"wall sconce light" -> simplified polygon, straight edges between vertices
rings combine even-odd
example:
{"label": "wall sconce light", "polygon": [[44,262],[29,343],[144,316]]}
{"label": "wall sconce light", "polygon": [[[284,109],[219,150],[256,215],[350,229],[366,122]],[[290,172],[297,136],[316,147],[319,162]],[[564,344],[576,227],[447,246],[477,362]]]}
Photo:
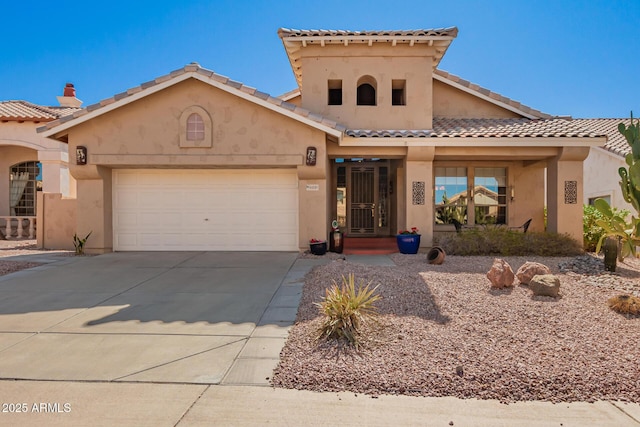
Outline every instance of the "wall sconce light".
{"label": "wall sconce light", "polygon": [[79,165],[86,165],[87,163],[87,148],[84,146],[77,146],[76,149],[76,164]]}
{"label": "wall sconce light", "polygon": [[511,187],[510,188],[510,197],[511,201],[514,201],[515,195],[515,190],[513,186]]}
{"label": "wall sconce light", "polygon": [[315,166],[316,164],[317,155],[317,151],[316,147],[307,147],[306,154],[306,165],[309,166]]}

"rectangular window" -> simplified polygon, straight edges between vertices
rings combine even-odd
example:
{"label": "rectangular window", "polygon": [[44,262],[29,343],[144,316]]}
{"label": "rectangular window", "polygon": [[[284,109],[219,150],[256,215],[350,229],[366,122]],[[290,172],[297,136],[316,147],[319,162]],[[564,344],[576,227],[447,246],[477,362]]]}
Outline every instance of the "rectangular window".
{"label": "rectangular window", "polygon": [[392,105],[406,105],[406,92],[405,94],[406,80],[392,80]]}
{"label": "rectangular window", "polygon": [[475,224],[506,224],[506,168],[475,168],[474,173],[474,180],[473,197],[475,209]]}
{"label": "rectangular window", "polygon": [[434,180],[435,186],[434,196],[435,214],[435,224],[453,224],[456,220],[461,224],[475,225],[496,224],[507,224],[507,169],[503,167],[480,167],[476,168],[452,167],[436,167]]}
{"label": "rectangular window", "polygon": [[607,196],[602,196],[592,197],[588,199],[588,204],[590,205],[594,205],[595,200],[600,198],[604,200],[610,205],[611,205],[611,196],[609,195],[605,195]]}
{"label": "rectangular window", "polygon": [[467,221],[468,190],[467,175],[467,169],[463,167],[435,167],[435,218],[436,224],[453,224],[455,219],[464,225]]}
{"label": "rectangular window", "polygon": [[328,80],[328,105],[342,105],[342,80]]}

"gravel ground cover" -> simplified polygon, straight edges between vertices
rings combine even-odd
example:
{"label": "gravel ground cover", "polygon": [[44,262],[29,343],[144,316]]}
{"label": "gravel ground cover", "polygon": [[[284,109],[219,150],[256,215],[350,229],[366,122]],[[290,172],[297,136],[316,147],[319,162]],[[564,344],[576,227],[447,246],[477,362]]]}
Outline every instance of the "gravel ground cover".
{"label": "gravel ground cover", "polygon": [[[486,274],[494,257],[465,257],[447,256],[444,265],[427,265],[425,255],[393,254],[396,267],[368,266],[335,259],[326,265],[317,267],[307,274],[296,322],[291,330],[272,381],[276,387],[325,391],[347,391],[372,395],[387,394],[493,399],[505,402],[536,400],[559,402],[609,400],[640,402],[640,318],[620,315],[607,307],[607,299],[624,292],[640,295],[640,261],[632,258],[620,263],[616,274],[604,273],[602,259],[591,255],[568,258],[505,257],[515,272],[525,261],[538,261],[548,266],[561,280],[561,298],[533,297],[527,286],[518,284],[510,290],[491,290]],[[379,319],[365,327],[360,351],[340,344],[316,339],[322,319],[314,302],[319,302],[332,279],[338,281],[349,273],[380,286]]]}

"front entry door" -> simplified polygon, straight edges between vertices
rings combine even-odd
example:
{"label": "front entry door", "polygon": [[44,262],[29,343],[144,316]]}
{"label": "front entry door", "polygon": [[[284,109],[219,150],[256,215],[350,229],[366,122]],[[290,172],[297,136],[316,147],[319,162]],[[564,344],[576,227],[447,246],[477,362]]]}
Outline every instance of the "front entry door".
{"label": "front entry door", "polygon": [[346,165],[347,191],[347,234],[354,236],[372,236],[389,235],[388,212],[389,208],[388,183],[389,179],[388,174],[389,169],[388,164],[360,162]]}

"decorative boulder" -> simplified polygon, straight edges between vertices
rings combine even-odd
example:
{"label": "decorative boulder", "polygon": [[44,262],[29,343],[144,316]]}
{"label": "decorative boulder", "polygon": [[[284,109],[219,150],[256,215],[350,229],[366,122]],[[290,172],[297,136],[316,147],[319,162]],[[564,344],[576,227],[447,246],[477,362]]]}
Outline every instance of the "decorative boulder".
{"label": "decorative boulder", "polygon": [[550,268],[543,264],[535,262],[531,262],[527,261],[516,271],[516,276],[521,284],[528,285],[532,278],[536,275],[542,275],[551,274]]}
{"label": "decorative boulder", "polygon": [[546,274],[544,275],[537,275],[533,277],[529,283],[529,286],[535,296],[547,296],[556,297],[559,295],[560,283],[559,278],[554,275],[550,274]]}
{"label": "decorative boulder", "polygon": [[512,269],[508,263],[502,259],[494,259],[493,265],[487,274],[487,278],[490,280],[492,288],[497,288],[499,289],[513,286],[514,281],[515,277]]}

